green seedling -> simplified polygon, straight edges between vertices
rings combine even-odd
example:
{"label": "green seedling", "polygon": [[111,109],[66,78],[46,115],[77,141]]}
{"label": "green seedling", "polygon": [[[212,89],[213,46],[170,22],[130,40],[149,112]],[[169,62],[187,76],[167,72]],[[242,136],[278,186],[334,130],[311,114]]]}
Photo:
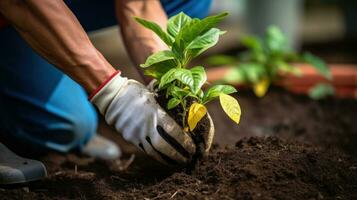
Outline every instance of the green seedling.
{"label": "green seedling", "polygon": [[232,70],[230,70],[224,78],[225,82],[236,84],[243,84],[252,86],[253,90],[258,97],[263,97],[266,93],[271,83],[278,81],[282,74],[291,74],[297,76],[301,76],[301,71],[297,67],[289,64],[295,62],[300,62],[309,63],[313,66],[327,79],[331,80],[331,74],[324,61],[310,53],[306,53],[300,54],[290,49],[286,38],[280,29],[275,26],[270,26],[265,33],[265,37],[261,38],[254,36],[247,36],[242,39],[241,42],[247,49],[246,51],[241,53],[238,57],[223,55],[214,56],[208,59],[208,63],[215,65],[224,65],[233,66]]}
{"label": "green seedling", "polygon": [[323,99],[329,96],[331,96],[335,94],[335,90],[334,87],[329,84],[324,83],[320,83],[316,85],[309,90],[309,94],[310,98],[315,99],[313,100],[318,100]]}
{"label": "green seedling", "polygon": [[[168,19],[167,28],[165,31],[156,23],[139,18],[134,18],[137,22],[156,33],[167,46],[168,50],[158,52],[148,57],[145,63],[140,66],[145,69],[145,75],[155,78],[157,81],[155,86],[158,91],[164,92],[165,96],[168,100],[167,109],[172,109],[180,105],[184,110],[182,114],[183,127],[192,131],[200,120],[206,115],[207,111],[205,104],[219,97],[223,109],[230,118],[237,123],[239,123],[241,111],[237,100],[228,95],[236,92],[235,88],[229,85],[215,85],[209,88],[204,92],[202,88],[207,79],[204,67],[200,66],[189,67],[189,65],[193,58],[198,56],[218,42],[219,38],[225,32],[215,27],[218,23],[226,17],[228,13],[223,13],[202,19],[192,18],[182,12]],[[186,106],[188,98],[194,98],[195,102],[188,109]],[[187,123],[185,119],[188,112]]]}

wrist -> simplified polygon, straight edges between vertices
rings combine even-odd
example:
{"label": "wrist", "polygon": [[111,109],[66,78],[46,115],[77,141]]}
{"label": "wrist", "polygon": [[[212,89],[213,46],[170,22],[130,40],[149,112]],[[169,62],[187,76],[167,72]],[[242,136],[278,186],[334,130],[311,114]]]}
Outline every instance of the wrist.
{"label": "wrist", "polygon": [[93,93],[99,86],[115,73],[118,71],[108,63],[102,55],[99,52],[95,55],[88,59],[86,59],[86,63],[85,63],[81,66],[84,68],[83,79],[82,77],[83,82],[82,85],[89,94]]}
{"label": "wrist", "polygon": [[89,99],[98,109],[101,114],[105,114],[108,107],[111,103],[119,94],[121,92],[124,85],[127,84],[128,79],[120,76],[120,71],[116,71],[116,72],[106,79],[99,87],[95,89],[89,97]]}
{"label": "wrist", "polygon": [[121,72],[122,71],[118,70],[116,71],[108,77],[102,82],[101,83],[100,85],[91,92],[88,98],[89,100],[93,100],[91,99],[101,91],[99,90],[101,90],[111,81],[112,81],[113,78],[117,76],[120,76]]}

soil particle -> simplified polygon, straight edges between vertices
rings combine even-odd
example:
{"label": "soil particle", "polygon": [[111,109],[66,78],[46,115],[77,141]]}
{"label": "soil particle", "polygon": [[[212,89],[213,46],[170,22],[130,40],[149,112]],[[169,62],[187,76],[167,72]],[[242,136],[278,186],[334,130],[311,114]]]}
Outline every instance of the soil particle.
{"label": "soil particle", "polygon": [[219,102],[214,101],[207,106],[215,125],[216,133],[215,142],[222,144],[232,144],[243,137],[258,136],[278,136],[287,139],[293,139],[305,143],[307,142],[327,149],[334,148],[341,150],[351,155],[357,155],[357,128],[356,124],[357,110],[357,101],[354,99],[340,99],[330,98],[319,101],[315,101],[303,95],[295,95],[279,88],[270,88],[269,93],[263,98],[257,98],[251,91],[239,90],[235,97],[239,101],[242,111],[242,116],[239,126],[229,120],[229,119],[220,107]]}
{"label": "soil particle", "polygon": [[[303,96],[293,95],[282,90],[272,89],[264,99],[258,99],[250,92],[239,91],[237,96],[242,108],[242,119],[239,126],[230,122],[215,102],[208,106],[216,126],[216,136],[215,141],[221,145],[213,145],[211,153],[197,163],[197,167],[189,174],[185,172],[172,172],[145,157],[137,155],[133,164],[123,171],[122,163],[97,161],[92,159],[77,157],[72,154],[66,155],[51,153],[40,159],[45,163],[50,176],[42,181],[10,187],[0,187],[0,199],[143,199],[248,199],[309,199],[313,200],[332,199],[357,199],[357,162],[356,158],[357,148],[357,131],[355,123],[357,108],[357,102],[353,100],[328,99],[321,101],[313,101]],[[244,137],[254,135],[261,137]]]}
{"label": "soil particle", "polygon": [[78,173],[68,167],[75,165],[74,160],[67,156],[61,166],[62,170],[55,173],[51,173],[50,177],[42,181],[31,184],[27,192],[20,188],[9,190],[0,190],[1,199],[189,199],[313,199],[357,199],[357,162],[350,157],[335,151],[328,151],[308,145],[282,140],[276,137],[260,138],[253,137],[240,140],[233,146],[222,148],[214,146],[211,154],[199,162],[197,168],[189,174],[182,172],[158,174],[154,172],[132,176],[135,173],[119,171],[114,163],[103,162],[78,165]]}

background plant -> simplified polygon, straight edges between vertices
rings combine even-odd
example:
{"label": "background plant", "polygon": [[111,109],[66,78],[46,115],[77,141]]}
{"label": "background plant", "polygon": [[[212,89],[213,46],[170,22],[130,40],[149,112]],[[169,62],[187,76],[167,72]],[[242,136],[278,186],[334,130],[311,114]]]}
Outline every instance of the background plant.
{"label": "background plant", "polygon": [[[228,13],[223,13],[202,19],[192,18],[182,12],[168,19],[166,32],[158,24],[139,18],[135,18],[137,22],[156,33],[161,39],[168,46],[168,50],[158,52],[148,57],[146,62],[140,66],[145,69],[145,74],[156,79],[156,87],[159,91],[163,91],[168,100],[167,109],[172,109],[180,105],[184,110],[182,114],[183,127],[187,130],[186,123],[186,113],[188,113],[187,120],[188,124],[188,128],[192,131],[200,120],[206,115],[207,111],[205,104],[219,97],[222,108],[231,119],[237,123],[239,123],[241,111],[237,100],[228,95],[237,91],[234,87],[227,85],[216,85],[211,87],[204,92],[201,87],[205,84],[207,79],[204,67],[200,66],[195,66],[189,69],[189,64],[192,59],[198,56],[218,42],[219,38],[225,32],[215,27]],[[189,110],[186,110],[188,98],[192,98],[196,101],[190,106]]]}
{"label": "background plant", "polygon": [[[251,35],[245,37],[240,41],[247,49],[246,51],[241,53],[238,57],[222,55],[214,56],[208,59],[208,62],[215,65],[226,65],[235,66],[227,74],[224,78],[225,82],[237,84],[247,84],[252,86],[253,90],[258,97],[261,97],[265,95],[271,83],[276,82],[283,74],[291,74],[297,76],[301,76],[301,72],[300,69],[290,64],[294,62],[302,62],[309,63],[314,67],[327,79],[331,80],[331,73],[323,60],[307,52],[300,54],[290,49],[288,44],[287,39],[279,28],[275,26],[269,26],[264,37],[261,38]],[[323,97],[325,92],[331,94],[331,88],[325,90],[326,87],[316,86],[319,88],[311,90],[318,90],[319,96]]]}

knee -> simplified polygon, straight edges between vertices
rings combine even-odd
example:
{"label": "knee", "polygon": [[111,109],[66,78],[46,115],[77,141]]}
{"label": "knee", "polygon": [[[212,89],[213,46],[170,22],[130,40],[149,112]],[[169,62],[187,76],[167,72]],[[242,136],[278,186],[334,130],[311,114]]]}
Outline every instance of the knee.
{"label": "knee", "polygon": [[69,129],[67,134],[71,136],[70,140],[72,145],[69,146],[72,148],[81,148],[95,135],[97,127],[98,122],[97,117],[95,110],[91,108],[74,115],[70,116],[67,122],[69,126],[68,127]]}

